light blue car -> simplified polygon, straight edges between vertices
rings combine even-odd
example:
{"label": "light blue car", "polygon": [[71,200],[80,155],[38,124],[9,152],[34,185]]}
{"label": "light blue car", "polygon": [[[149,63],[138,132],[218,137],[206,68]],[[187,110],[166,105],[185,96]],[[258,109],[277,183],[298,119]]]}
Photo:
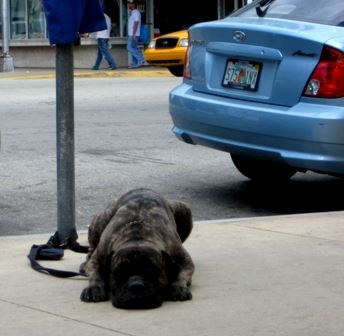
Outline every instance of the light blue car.
{"label": "light blue car", "polygon": [[189,144],[202,145],[230,153],[234,164],[241,173],[250,179],[265,181],[288,179],[297,172],[313,171],[344,177],[344,0],[258,0],[248,5],[222,20],[197,24],[189,29],[189,45],[183,83],[170,92],[170,112],[174,124],[173,131],[178,138]]}

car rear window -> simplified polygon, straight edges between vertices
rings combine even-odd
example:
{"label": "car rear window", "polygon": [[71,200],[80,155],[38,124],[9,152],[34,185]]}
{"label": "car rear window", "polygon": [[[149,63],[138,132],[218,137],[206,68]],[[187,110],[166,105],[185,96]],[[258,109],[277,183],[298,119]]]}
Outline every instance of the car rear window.
{"label": "car rear window", "polygon": [[[242,16],[244,17],[261,16],[273,18],[279,18],[292,20],[312,22],[340,26],[344,26],[344,0],[276,0],[272,1],[264,0],[258,0],[245,7],[235,12],[230,16]],[[257,13],[256,7],[261,7],[262,12]]]}

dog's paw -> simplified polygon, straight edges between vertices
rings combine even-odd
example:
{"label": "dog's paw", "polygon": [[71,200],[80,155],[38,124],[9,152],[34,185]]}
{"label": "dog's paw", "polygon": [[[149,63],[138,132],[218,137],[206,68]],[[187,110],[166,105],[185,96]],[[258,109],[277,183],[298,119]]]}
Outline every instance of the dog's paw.
{"label": "dog's paw", "polygon": [[175,301],[182,301],[191,300],[192,298],[192,294],[189,288],[178,285],[171,285],[168,292],[167,297],[168,300]]}
{"label": "dog's paw", "polygon": [[86,287],[82,292],[80,298],[82,301],[87,302],[94,302],[107,301],[108,297],[107,292],[106,294],[105,290],[100,287]]}

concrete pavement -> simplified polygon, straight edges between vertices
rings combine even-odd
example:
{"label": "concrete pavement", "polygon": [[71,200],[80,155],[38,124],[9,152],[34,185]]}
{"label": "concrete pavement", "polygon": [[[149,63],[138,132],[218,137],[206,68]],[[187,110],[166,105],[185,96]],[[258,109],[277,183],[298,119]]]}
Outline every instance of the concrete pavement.
{"label": "concrete pavement", "polygon": [[[51,234],[0,238],[0,307],[1,335],[8,336],[20,335],[31,336],[85,335],[180,336],[320,336],[343,336],[344,326],[344,212],[333,212],[302,215],[280,216],[196,222],[194,230],[185,244],[197,265],[192,288],[194,299],[189,302],[166,302],[156,310],[128,311],[113,308],[110,302],[96,303],[82,303],[78,297],[88,281],[82,279],[59,279],[36,272],[30,268],[26,256],[32,244],[41,244],[46,242]],[[45,266],[76,271],[84,256],[67,250],[62,261],[44,262]],[[87,234],[79,232],[79,241],[83,243]]]}
{"label": "concrete pavement", "polygon": [[[32,244],[44,244],[55,230],[43,235],[0,237],[0,307],[1,335],[8,336],[26,335],[49,336],[89,335],[176,336],[343,336],[344,325],[344,212],[333,212],[302,215],[265,217],[196,222],[194,230],[185,245],[195,261],[196,267],[192,288],[194,299],[189,302],[166,302],[159,309],[140,311],[126,311],[113,308],[110,302],[93,304],[80,302],[79,294],[88,282],[84,279],[58,279],[31,270],[26,256]],[[138,76],[171,76],[165,68],[146,67],[136,70],[121,69],[114,71],[93,71],[86,69],[74,69],[75,78]],[[55,69],[17,69],[12,73],[0,73],[0,80],[55,78]],[[76,271],[85,256],[66,250],[64,260],[41,263],[50,267]],[[79,231],[79,241],[85,244],[86,234]]]}
{"label": "concrete pavement", "polygon": [[[153,77],[172,76],[167,68],[150,66],[146,66],[138,69],[119,68],[115,70],[101,69],[96,71],[88,69],[74,69],[74,78],[90,78],[113,77]],[[55,69],[47,68],[15,68],[15,72],[0,72],[0,79],[6,80],[39,79],[51,79],[55,78]]]}

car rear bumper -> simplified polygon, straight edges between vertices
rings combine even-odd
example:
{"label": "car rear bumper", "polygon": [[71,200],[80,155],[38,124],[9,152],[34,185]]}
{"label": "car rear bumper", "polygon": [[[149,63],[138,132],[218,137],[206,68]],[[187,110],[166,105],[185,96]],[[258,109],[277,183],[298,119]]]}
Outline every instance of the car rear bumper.
{"label": "car rear bumper", "polygon": [[312,170],[332,174],[344,174],[344,107],[339,107],[301,102],[292,107],[288,107],[243,101],[205,94],[193,91],[190,85],[183,83],[170,92],[170,113],[174,124],[173,131],[178,138],[188,143],[201,145],[232,153],[249,155],[284,162],[301,170]]}

